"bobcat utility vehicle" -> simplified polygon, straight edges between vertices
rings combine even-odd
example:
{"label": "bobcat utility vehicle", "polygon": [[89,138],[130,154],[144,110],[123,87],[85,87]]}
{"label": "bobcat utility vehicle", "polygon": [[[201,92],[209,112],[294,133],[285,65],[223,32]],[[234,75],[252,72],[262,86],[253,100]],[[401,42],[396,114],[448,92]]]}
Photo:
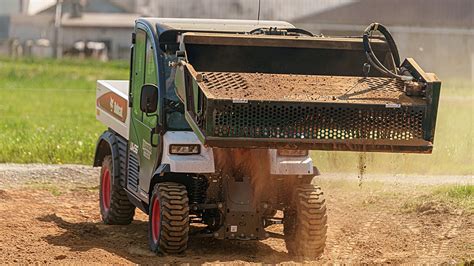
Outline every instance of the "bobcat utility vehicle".
{"label": "bobcat utility vehicle", "polygon": [[[131,224],[137,207],[149,216],[149,244],[152,251],[167,254],[183,252],[187,247],[188,237],[203,237],[234,240],[259,240],[271,237],[284,237],[289,254],[314,258],[320,256],[324,251],[327,227],[326,205],[322,190],[312,181],[317,172],[308,150],[423,153],[431,153],[441,83],[434,74],[426,73],[410,58],[401,62],[393,39],[384,26],[376,23],[370,25],[360,37],[332,37],[318,36],[283,21],[141,18],[136,21],[131,43],[130,75],[127,81],[113,81],[101,80],[97,82],[96,117],[109,128],[99,137],[93,166],[100,167],[100,211],[105,224]],[[265,229],[272,224],[282,224],[284,234],[271,233]],[[377,30],[383,34],[373,35]]]}

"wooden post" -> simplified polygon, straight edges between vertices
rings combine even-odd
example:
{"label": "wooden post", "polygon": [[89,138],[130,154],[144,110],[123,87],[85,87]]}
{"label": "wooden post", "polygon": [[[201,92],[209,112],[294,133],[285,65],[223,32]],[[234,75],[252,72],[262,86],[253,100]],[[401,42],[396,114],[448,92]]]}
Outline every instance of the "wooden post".
{"label": "wooden post", "polygon": [[62,8],[63,0],[57,0],[54,24],[54,40],[53,45],[54,45],[53,49],[55,58],[61,58],[62,56],[62,39],[61,41],[62,35],[61,28]]}

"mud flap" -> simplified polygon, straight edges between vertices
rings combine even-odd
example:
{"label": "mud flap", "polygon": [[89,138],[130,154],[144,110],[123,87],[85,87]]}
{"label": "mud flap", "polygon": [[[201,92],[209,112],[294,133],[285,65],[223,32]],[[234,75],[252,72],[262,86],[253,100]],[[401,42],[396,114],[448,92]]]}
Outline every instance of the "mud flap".
{"label": "mud flap", "polygon": [[255,202],[252,186],[249,177],[244,176],[242,177],[225,177],[229,179],[223,183],[227,184],[225,187],[226,192],[225,221],[223,228],[220,229],[219,235],[226,239],[252,240],[257,239],[262,239],[266,238],[261,211],[259,209],[260,202]]}

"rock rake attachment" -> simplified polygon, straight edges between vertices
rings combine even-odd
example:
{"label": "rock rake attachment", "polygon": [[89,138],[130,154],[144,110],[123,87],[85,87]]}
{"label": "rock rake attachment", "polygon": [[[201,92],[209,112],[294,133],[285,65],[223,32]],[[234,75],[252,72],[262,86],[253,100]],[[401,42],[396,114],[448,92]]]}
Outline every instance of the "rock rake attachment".
{"label": "rock rake attachment", "polygon": [[[361,38],[284,37],[244,35],[240,36],[220,34],[188,33],[183,36],[181,44],[181,57],[177,67],[176,83],[178,95],[184,103],[186,118],[203,143],[212,147],[300,149],[380,152],[428,153],[432,151],[438,102],[441,84],[434,74],[424,72],[413,59],[407,59],[399,66],[412,80],[404,80],[371,72],[365,59]],[[394,61],[385,41],[377,40],[372,45],[375,52],[384,59],[389,68]]]}

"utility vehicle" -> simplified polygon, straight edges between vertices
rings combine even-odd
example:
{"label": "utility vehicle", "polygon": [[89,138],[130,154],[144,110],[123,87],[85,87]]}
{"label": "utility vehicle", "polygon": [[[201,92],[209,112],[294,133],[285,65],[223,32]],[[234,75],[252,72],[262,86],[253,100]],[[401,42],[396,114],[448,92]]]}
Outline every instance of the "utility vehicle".
{"label": "utility vehicle", "polygon": [[[401,62],[393,39],[385,27],[377,23],[371,24],[360,37],[327,37],[315,34],[281,21],[140,18],[136,22],[131,43],[130,75],[128,81],[97,81],[96,117],[109,128],[99,137],[93,166],[100,167],[100,211],[105,224],[128,224],[132,222],[136,207],[149,215],[149,248],[158,253],[181,253],[187,248],[188,237],[203,237],[240,240],[259,240],[271,237],[283,237],[290,254],[316,258],[324,252],[327,228],[326,206],[322,190],[312,179],[318,174],[308,150],[333,150],[342,151],[428,153],[432,150],[440,87],[440,82],[434,74],[426,73],[410,58]],[[270,233],[265,229],[272,224],[283,224],[283,235]]]}

